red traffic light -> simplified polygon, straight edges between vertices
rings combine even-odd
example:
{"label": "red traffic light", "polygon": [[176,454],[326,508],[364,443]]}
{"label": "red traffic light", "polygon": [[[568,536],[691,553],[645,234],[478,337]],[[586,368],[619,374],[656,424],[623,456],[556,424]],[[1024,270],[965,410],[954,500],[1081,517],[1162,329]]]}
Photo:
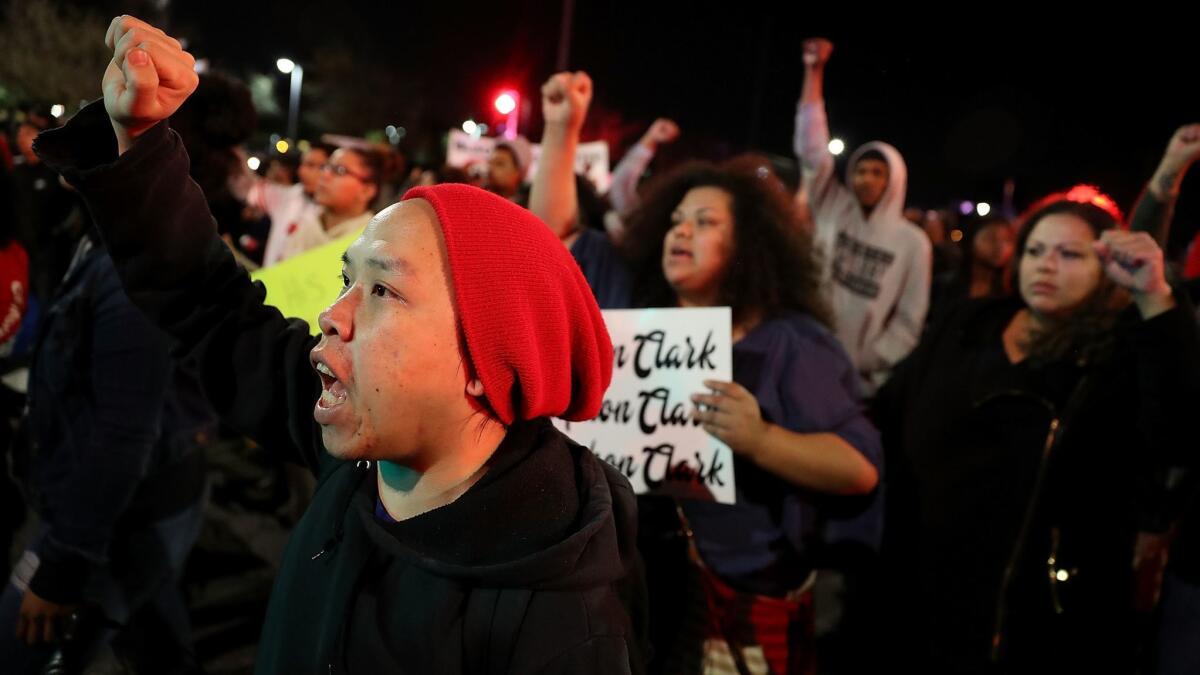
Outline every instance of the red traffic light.
{"label": "red traffic light", "polygon": [[494,101],[494,107],[501,115],[507,115],[513,112],[517,106],[517,93],[507,90],[500,93]]}

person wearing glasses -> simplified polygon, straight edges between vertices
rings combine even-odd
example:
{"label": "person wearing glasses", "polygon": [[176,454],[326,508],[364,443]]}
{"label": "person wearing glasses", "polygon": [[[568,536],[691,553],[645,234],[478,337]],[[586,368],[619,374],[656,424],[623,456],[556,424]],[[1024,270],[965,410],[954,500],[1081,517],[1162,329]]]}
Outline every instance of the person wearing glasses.
{"label": "person wearing glasses", "polygon": [[362,230],[374,215],[369,207],[377,193],[381,166],[379,158],[372,152],[356,148],[345,147],[336,149],[321,168],[314,195],[317,208],[303,211],[296,220],[288,222],[273,222],[264,257],[263,267],[270,266],[309,250]]}
{"label": "person wearing glasses", "polygon": [[[261,176],[246,168],[230,181],[230,189],[247,207],[262,214],[268,219],[270,226],[263,236],[263,241],[239,242],[243,254],[259,250],[259,255],[250,255],[256,265],[260,265],[267,257],[265,246],[272,228],[281,230],[290,224],[299,220],[309,211],[319,212],[321,207],[314,201],[316,188],[322,171],[334,149],[322,144],[312,144],[301,156],[296,172],[298,181],[291,183],[281,183]],[[272,258],[277,260],[280,245],[286,238],[275,237],[276,245]],[[240,166],[247,166],[243,160]]]}

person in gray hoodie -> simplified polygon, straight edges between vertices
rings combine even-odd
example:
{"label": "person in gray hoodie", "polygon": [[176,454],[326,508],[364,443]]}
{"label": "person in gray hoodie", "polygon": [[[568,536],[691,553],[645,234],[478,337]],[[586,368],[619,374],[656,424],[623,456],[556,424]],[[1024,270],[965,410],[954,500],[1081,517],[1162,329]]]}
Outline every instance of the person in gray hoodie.
{"label": "person in gray hoodie", "polygon": [[885,382],[893,366],[910,353],[917,344],[927,311],[931,279],[931,244],[919,228],[902,217],[908,172],[902,157],[893,146],[875,140],[860,147],[849,160],[845,185],[836,179],[823,95],[824,69],[834,47],[827,39],[810,39],[804,43],[805,79],[797,111],[794,144],[803,169],[802,189],[806,194],[815,225],[814,240],[822,259],[824,282],[834,313],[836,333],[862,378],[865,392],[872,393]]}

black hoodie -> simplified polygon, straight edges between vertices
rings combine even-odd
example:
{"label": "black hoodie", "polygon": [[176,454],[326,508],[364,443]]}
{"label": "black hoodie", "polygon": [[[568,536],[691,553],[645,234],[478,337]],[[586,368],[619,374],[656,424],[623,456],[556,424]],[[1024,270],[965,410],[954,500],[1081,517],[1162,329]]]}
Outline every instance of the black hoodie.
{"label": "black hoodie", "polygon": [[150,130],[120,158],[103,105],[94,102],[62,128],[39,137],[36,151],[80,190],[94,216],[131,300],[179,342],[179,352],[197,361],[210,401],[231,427],[309,467],[320,477],[313,501],[290,538],[272,596],[258,654],[258,673],[617,673],[630,672],[633,644],[629,619],[617,592],[629,580],[635,557],[635,501],[627,480],[541,419],[512,425],[482,479],[452,504],[400,523],[381,522],[375,515],[377,491],[374,465],[339,461],[326,454],[311,412],[321,385],[307,358],[315,341],[302,321],[287,319],[263,303],[264,287],[250,281],[218,238],[201,190],[188,176],[188,157],[178,136],[162,123]]}

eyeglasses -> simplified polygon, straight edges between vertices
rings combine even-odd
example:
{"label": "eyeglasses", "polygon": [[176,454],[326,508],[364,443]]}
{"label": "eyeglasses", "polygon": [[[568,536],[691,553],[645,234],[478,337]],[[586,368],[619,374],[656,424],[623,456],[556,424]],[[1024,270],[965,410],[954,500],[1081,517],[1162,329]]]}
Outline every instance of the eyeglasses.
{"label": "eyeglasses", "polygon": [[350,176],[364,182],[370,181],[370,177],[354,172],[348,166],[330,163],[325,163],[319,169],[324,173],[331,173],[339,177]]}

